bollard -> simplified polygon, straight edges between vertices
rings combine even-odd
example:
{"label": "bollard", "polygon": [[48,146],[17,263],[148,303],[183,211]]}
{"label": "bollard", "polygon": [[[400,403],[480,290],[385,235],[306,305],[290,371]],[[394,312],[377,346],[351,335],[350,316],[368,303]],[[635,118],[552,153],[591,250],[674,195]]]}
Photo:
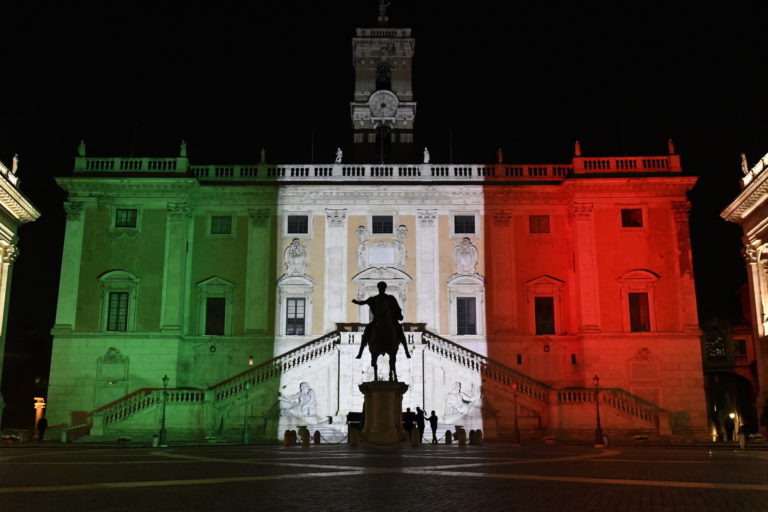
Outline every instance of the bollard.
{"label": "bollard", "polygon": [[297,443],[297,438],[296,431],[294,430],[289,430],[289,446],[295,446]]}
{"label": "bollard", "polygon": [[421,442],[420,441],[420,433],[418,429],[416,428],[411,429],[410,438],[411,446],[415,447],[420,446]]}
{"label": "bollard", "polygon": [[316,430],[313,436],[313,438],[314,444],[318,445],[321,444],[321,436],[320,432]]}
{"label": "bollard", "polygon": [[451,445],[453,440],[452,438],[452,434],[450,430],[447,430],[445,434],[445,444],[447,445]]}
{"label": "bollard", "polygon": [[481,429],[477,429],[479,430],[476,430],[476,444],[481,445],[483,444],[483,434]]}
{"label": "bollard", "polygon": [[467,442],[467,436],[466,431],[462,428],[458,428],[457,426],[456,431],[456,437],[458,441],[459,446],[466,446]]}
{"label": "bollard", "polygon": [[309,447],[310,443],[310,437],[308,429],[306,427],[301,429],[300,434],[301,446],[307,448],[305,447]]}
{"label": "bollard", "polygon": [[358,446],[359,442],[359,433],[358,429],[353,427],[349,427],[348,430],[348,442],[350,446]]}
{"label": "bollard", "polygon": [[470,446],[471,445],[475,445],[476,443],[476,431],[472,429],[469,431],[469,435],[468,437]]}

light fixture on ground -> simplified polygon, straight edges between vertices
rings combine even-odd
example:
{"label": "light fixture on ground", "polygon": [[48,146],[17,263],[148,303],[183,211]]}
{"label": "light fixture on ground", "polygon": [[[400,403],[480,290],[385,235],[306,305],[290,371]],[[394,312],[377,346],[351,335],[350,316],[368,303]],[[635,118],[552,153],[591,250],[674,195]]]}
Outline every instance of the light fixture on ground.
{"label": "light fixture on ground", "polygon": [[596,445],[602,445],[604,440],[603,439],[603,431],[601,425],[600,413],[599,400],[599,377],[597,374],[593,377],[593,381],[595,388],[595,396],[594,396],[596,408],[596,419],[595,442]]}
{"label": "light fixture on ground", "polygon": [[162,380],[163,384],[163,398],[162,405],[161,422],[161,426],[159,434],[159,446],[166,446],[167,444],[166,417],[167,389],[169,378],[166,373]]}

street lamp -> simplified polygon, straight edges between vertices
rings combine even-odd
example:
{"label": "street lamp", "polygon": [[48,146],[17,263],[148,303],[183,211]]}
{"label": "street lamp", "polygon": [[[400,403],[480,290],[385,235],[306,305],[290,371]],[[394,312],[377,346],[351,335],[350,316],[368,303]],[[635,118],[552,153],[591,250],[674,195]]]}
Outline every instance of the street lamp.
{"label": "street lamp", "polygon": [[518,386],[518,382],[512,382],[513,394],[514,418],[513,441],[516,445],[520,443],[520,432],[518,422],[517,394]]}
{"label": "street lamp", "polygon": [[599,376],[596,374],[593,379],[593,381],[595,388],[596,419],[595,442],[596,445],[603,445],[603,433],[601,425],[600,415],[599,400]]}
{"label": "street lamp", "polygon": [[159,446],[167,446],[166,416],[167,389],[169,378],[166,373],[162,380],[163,384],[163,398],[162,407],[161,422],[161,426],[159,434]]}
{"label": "street lamp", "polygon": [[246,446],[249,442],[248,417],[248,395],[250,384],[246,382],[244,386],[245,393],[244,408],[243,428],[242,437],[242,444]]}

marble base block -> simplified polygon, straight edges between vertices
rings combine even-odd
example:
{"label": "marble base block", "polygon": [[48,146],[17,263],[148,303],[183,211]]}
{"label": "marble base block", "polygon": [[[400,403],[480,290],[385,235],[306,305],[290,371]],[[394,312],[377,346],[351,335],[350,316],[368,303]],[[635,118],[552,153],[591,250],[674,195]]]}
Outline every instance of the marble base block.
{"label": "marble base block", "polygon": [[362,441],[374,445],[397,445],[408,437],[402,425],[402,399],[409,386],[400,382],[377,381],[373,382],[366,382],[359,385],[359,389],[364,395],[364,425],[361,435]]}

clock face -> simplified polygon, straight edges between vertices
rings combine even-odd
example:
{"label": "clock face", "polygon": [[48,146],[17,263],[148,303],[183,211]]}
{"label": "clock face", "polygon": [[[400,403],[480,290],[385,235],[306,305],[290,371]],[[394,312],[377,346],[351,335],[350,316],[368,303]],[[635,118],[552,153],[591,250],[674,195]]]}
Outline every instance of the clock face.
{"label": "clock face", "polygon": [[391,118],[395,117],[399,101],[396,95],[390,91],[384,90],[379,90],[372,94],[369,99],[369,105],[371,112],[373,118]]}

